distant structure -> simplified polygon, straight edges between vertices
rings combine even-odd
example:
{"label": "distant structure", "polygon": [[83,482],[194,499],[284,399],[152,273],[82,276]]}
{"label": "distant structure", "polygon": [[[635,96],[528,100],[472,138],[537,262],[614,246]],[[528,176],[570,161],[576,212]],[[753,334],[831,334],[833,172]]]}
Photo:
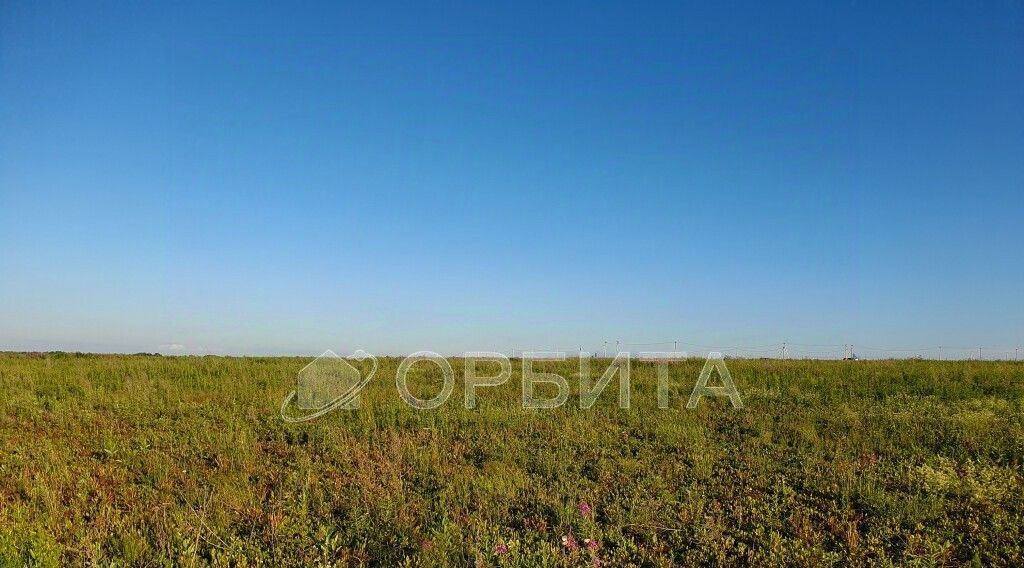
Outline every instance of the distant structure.
{"label": "distant structure", "polygon": [[844,353],[843,360],[854,361],[859,360],[859,358],[854,352],[852,343],[848,345],[844,345]]}

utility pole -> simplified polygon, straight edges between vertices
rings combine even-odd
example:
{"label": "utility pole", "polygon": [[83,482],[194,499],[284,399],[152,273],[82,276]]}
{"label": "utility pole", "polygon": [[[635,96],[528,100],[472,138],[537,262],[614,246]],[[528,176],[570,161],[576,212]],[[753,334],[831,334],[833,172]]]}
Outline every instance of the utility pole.
{"label": "utility pole", "polygon": [[782,359],[786,359],[786,349],[787,345],[785,341],[782,346]]}
{"label": "utility pole", "polygon": [[603,357],[607,359],[608,354],[607,352],[608,342],[606,339],[603,343]]}
{"label": "utility pole", "polygon": [[938,348],[938,360],[942,360],[942,348],[940,345]]}
{"label": "utility pole", "polygon": [[978,349],[979,357],[979,361],[982,360],[982,349],[980,346]]}
{"label": "utility pole", "polygon": [[678,352],[678,342],[677,340],[673,342],[674,345],[673,350],[674,352]]}
{"label": "utility pole", "polygon": [[620,339],[619,341],[617,338],[616,343],[616,347],[615,352],[616,350],[616,356],[619,352]]}

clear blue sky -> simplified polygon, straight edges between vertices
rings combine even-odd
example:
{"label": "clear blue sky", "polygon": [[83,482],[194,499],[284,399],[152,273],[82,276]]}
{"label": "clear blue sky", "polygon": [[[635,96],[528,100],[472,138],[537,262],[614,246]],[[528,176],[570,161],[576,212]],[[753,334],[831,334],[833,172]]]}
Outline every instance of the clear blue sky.
{"label": "clear blue sky", "polygon": [[1013,346],[1024,342],[1024,11],[1020,2],[823,3],[655,4],[447,3],[442,6],[226,3],[155,5],[0,0],[0,349],[264,353],[437,350],[598,347],[605,338],[639,342],[677,339],[713,346],[795,343],[895,346]]}

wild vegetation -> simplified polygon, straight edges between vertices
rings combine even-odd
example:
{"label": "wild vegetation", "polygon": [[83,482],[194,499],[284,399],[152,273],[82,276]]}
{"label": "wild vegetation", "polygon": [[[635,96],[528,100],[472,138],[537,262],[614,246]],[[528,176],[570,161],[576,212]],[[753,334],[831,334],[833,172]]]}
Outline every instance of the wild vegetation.
{"label": "wild vegetation", "polygon": [[[384,360],[377,378],[363,392],[360,410],[339,410],[310,423],[290,424],[281,421],[278,407],[308,359],[0,353],[0,565],[309,565],[658,566],[705,564],[1024,565],[1024,363],[1006,362],[728,360],[746,408],[736,411],[723,399],[704,399],[696,411],[683,408],[704,361],[671,364],[671,409],[657,409],[655,365],[633,362],[632,409],[618,409],[614,383],[592,409],[580,410],[578,393],[558,410],[522,410],[519,367],[507,385],[480,390],[478,409],[464,409],[460,383],[448,403],[433,411],[415,411],[397,397],[393,378],[397,360]],[[440,376],[434,366],[416,365],[418,395],[430,397]],[[578,387],[578,365],[571,361],[541,364]],[[460,378],[462,361],[451,360]]]}

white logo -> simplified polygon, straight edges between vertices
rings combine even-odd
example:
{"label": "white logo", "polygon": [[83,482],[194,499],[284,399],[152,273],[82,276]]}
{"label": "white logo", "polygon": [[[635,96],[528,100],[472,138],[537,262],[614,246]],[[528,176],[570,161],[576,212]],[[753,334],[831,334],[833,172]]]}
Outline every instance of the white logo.
{"label": "white logo", "polygon": [[[373,377],[377,370],[378,364],[374,356],[362,350],[356,351],[348,358],[359,361],[370,359],[373,367],[366,377],[362,377],[357,369],[347,360],[328,350],[298,372],[296,388],[284,400],[281,407],[281,418],[288,422],[301,422],[314,419],[339,408],[348,409],[359,409],[359,393]],[[295,398],[297,408],[308,413],[300,415],[288,414],[288,406]]]}
{"label": "white logo", "polygon": [[[346,359],[328,350],[298,372],[296,388],[283,401],[280,412],[282,419],[288,422],[302,422],[312,420],[336,409],[359,409],[359,393],[374,376],[378,368],[377,358],[359,349]],[[419,351],[405,358],[398,366],[395,377],[398,393],[403,401],[411,407],[420,410],[436,409],[447,402],[454,390],[456,379],[450,360],[435,352]],[[548,368],[542,372],[545,362],[568,360],[565,352],[523,352],[522,357],[522,408],[527,409],[548,409],[561,407],[569,400],[570,386],[568,379]],[[607,386],[618,376],[618,406],[623,409],[631,408],[631,353],[619,351],[595,383],[591,379],[591,362],[594,355],[579,351],[579,409],[591,409]],[[504,355],[496,352],[468,352],[463,355],[466,410],[476,408],[479,389],[504,385],[512,377],[512,361]],[[733,408],[740,409],[744,407],[739,393],[721,353],[711,351],[684,408],[695,409],[703,397],[728,398]],[[665,409],[670,407],[669,363],[686,359],[686,352],[639,352],[639,360],[645,365],[656,364],[658,408]],[[440,392],[430,399],[420,399],[409,390],[408,379],[410,369],[418,363],[433,364],[441,370],[443,382]],[[535,385],[544,383],[556,386],[559,394],[552,398],[537,397]],[[365,378],[349,361],[371,360],[372,368]],[[500,369],[497,375],[481,371],[477,366],[487,362]],[[719,375],[721,386],[708,386],[714,371]],[[290,414],[288,407],[293,402],[301,414]]]}

